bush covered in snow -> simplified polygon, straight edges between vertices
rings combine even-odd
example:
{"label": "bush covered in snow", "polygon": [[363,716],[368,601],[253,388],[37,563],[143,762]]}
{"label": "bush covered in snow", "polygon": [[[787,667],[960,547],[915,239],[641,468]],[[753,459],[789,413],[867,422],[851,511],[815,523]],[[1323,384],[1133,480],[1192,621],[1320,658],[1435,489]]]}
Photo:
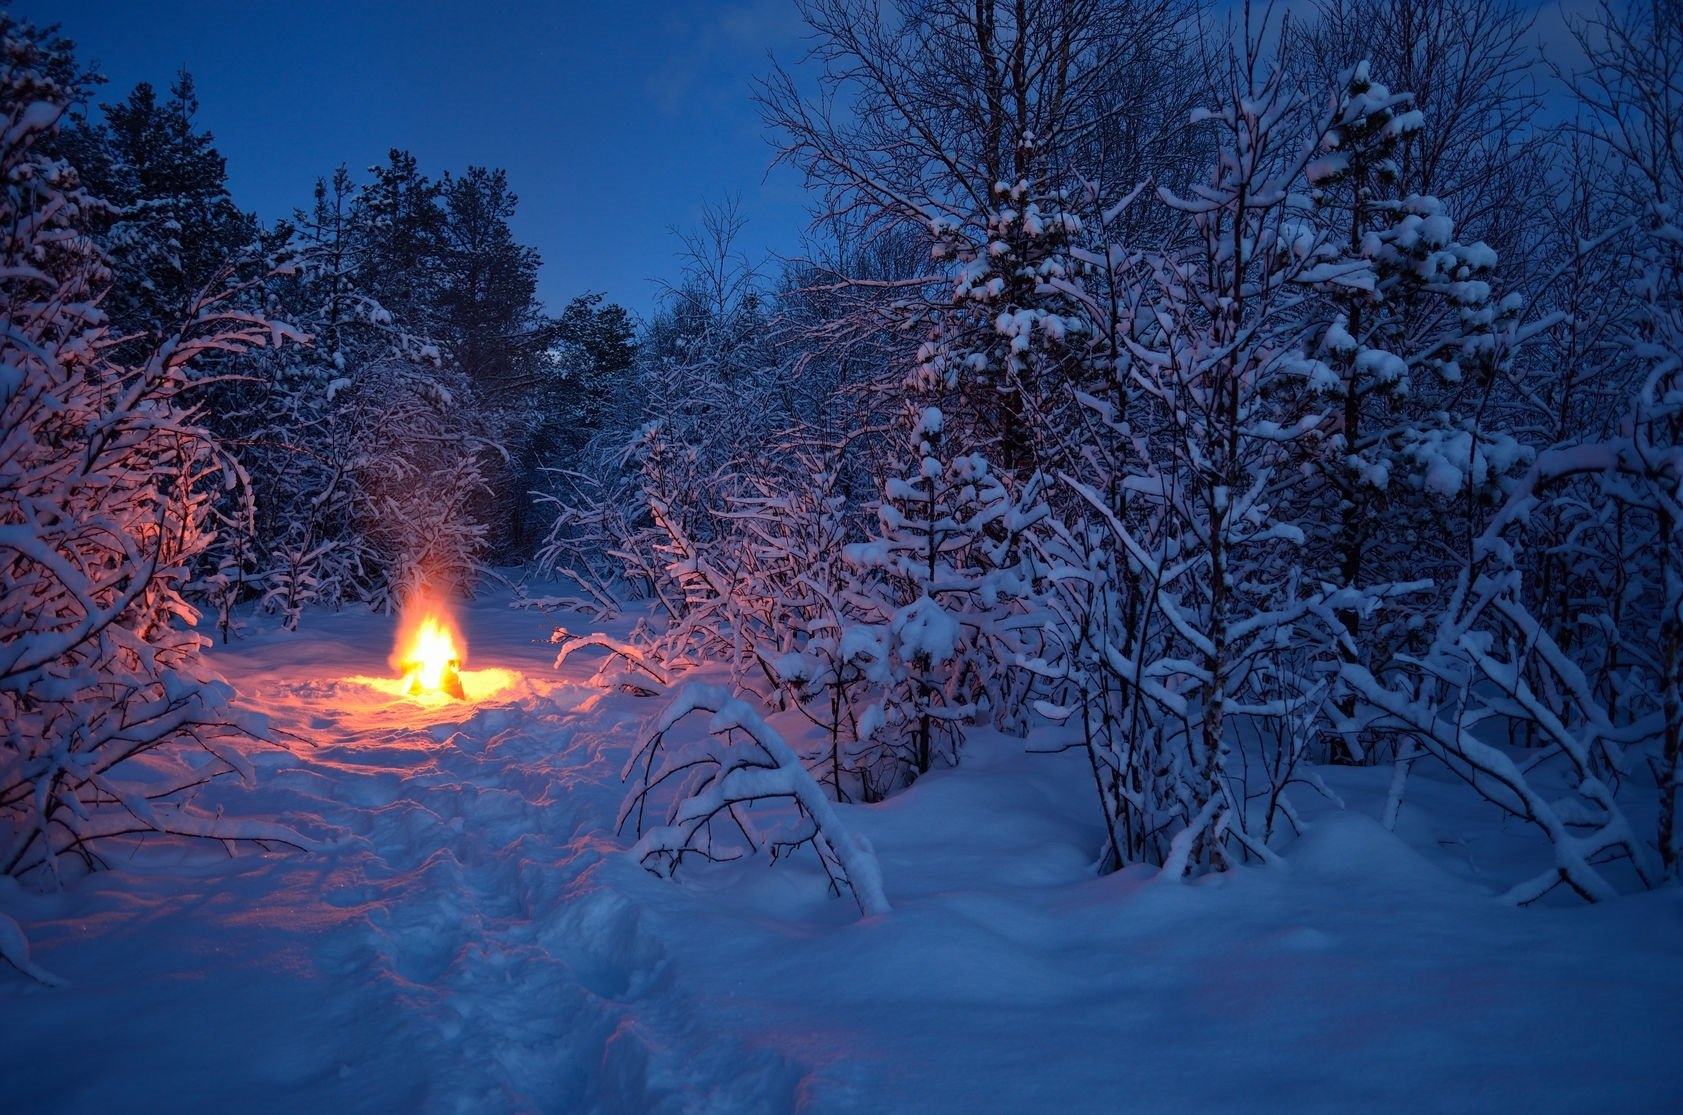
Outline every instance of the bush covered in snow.
{"label": "bush covered in snow", "polygon": [[247,740],[227,707],[227,689],[203,676],[196,660],[203,638],[190,629],[198,614],[182,596],[194,565],[211,541],[211,502],[236,473],[230,459],[192,416],[196,361],[279,342],[286,330],[238,307],[238,286],[212,286],[193,303],[185,320],[132,362],[117,355],[98,303],[110,272],[87,230],[102,207],[79,183],[75,169],[50,152],[62,116],[79,91],[64,45],[0,14],[5,52],[0,64],[0,370],[0,731],[0,871],[49,884],[70,869],[98,865],[104,839],[132,831],[217,836],[215,819],[192,809],[191,789],[223,773],[250,774],[240,750]]}

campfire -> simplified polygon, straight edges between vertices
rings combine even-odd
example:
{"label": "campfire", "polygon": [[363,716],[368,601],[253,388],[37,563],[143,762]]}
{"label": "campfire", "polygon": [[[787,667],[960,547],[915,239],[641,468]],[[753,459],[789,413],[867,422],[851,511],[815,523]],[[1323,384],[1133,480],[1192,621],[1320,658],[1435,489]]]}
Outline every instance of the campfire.
{"label": "campfire", "polygon": [[447,621],[427,611],[407,639],[400,637],[399,647],[394,653],[394,666],[401,671],[404,692],[411,696],[442,694],[461,700],[466,699],[460,674],[465,645]]}
{"label": "campfire", "polygon": [[478,701],[516,684],[521,676],[513,670],[494,668],[465,670],[468,647],[449,610],[436,600],[417,600],[406,608],[389,662],[397,677],[357,677],[346,679],[392,696],[405,697],[426,705],[439,705],[454,701]]}

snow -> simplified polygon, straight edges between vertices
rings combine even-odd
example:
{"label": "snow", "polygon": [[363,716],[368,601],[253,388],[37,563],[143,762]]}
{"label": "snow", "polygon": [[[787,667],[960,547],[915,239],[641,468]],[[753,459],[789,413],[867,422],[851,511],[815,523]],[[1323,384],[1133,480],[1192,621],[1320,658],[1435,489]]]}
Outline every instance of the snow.
{"label": "snow", "polygon": [[291,636],[252,616],[247,641],[211,650],[211,661],[287,745],[254,752],[257,788],[215,785],[200,803],[238,818],[294,826],[318,846],[310,853],[138,843],[60,893],[36,895],[0,879],[0,944],[36,966],[65,982],[52,988],[0,963],[9,1026],[0,1055],[9,1111],[673,1111],[1663,1111],[1683,1092],[1683,893],[1675,888],[1598,905],[1504,906],[1494,895],[1548,862],[1547,845],[1502,822],[1443,771],[1417,764],[1393,834],[1378,824],[1391,770],[1337,767],[1319,772],[1349,810],[1301,794],[1308,831],[1282,848],[1283,862],[1180,883],[1138,867],[1099,877],[1092,866],[1101,839],[1083,755],[1054,751],[1076,724],[1043,738],[976,737],[957,769],[935,771],[884,804],[833,806],[862,849],[874,849],[891,912],[864,918],[851,898],[829,896],[814,854],[684,869],[673,883],[641,870],[613,825],[626,793],[619,772],[665,701],[591,684],[595,651],[552,662],[555,623],[623,641],[635,617],[602,628],[579,616],[511,610],[507,592],[491,592],[460,612],[475,671],[502,671],[503,688],[472,702],[414,701],[351,679],[381,674],[394,628],[384,616],[310,614]]}
{"label": "snow", "polygon": [[921,657],[932,663],[946,663],[954,658],[960,635],[959,620],[926,595],[922,595],[911,604],[896,611],[891,625],[899,640],[900,652],[905,659],[912,660]]}
{"label": "snow", "polygon": [[33,101],[19,111],[14,108],[11,113],[12,119],[4,137],[6,147],[11,148],[20,144],[22,137],[31,133],[43,132],[53,127],[63,114],[64,106],[50,101]]}
{"label": "snow", "polygon": [[1389,385],[1404,383],[1408,378],[1408,367],[1406,361],[1392,353],[1379,349],[1369,348],[1361,351],[1355,361],[1357,370],[1369,376],[1378,383]]}

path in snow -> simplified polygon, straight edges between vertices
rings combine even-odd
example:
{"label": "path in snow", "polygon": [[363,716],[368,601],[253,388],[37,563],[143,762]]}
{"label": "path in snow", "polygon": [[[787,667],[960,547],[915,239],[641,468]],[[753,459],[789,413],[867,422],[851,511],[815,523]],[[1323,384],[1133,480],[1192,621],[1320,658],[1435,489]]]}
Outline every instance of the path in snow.
{"label": "path in snow", "polygon": [[[54,897],[12,894],[33,929],[37,959],[71,980],[70,989],[17,988],[34,1024],[11,1030],[0,1046],[0,1077],[25,1111],[300,1110],[404,1111],[647,1110],[678,1105],[680,1095],[788,1090],[772,1057],[698,1083],[687,1066],[738,1054],[686,1031],[688,1014],[669,980],[659,941],[640,927],[641,913],[603,875],[637,886],[643,873],[616,853],[625,845],[612,835],[626,738],[645,708],[628,698],[604,704],[583,655],[558,674],[544,640],[553,625],[536,613],[478,610],[469,617],[470,661],[524,670],[530,680],[476,708],[397,701],[343,679],[384,669],[392,621],[373,616],[319,616],[297,637],[272,632],[213,654],[248,706],[264,709],[292,749],[259,754],[257,792],[217,788],[230,813],[271,815],[326,846],[319,854],[241,852],[220,860],[201,846],[155,863],[143,857]],[[95,1057],[98,1071],[71,1071],[69,1054]]]}

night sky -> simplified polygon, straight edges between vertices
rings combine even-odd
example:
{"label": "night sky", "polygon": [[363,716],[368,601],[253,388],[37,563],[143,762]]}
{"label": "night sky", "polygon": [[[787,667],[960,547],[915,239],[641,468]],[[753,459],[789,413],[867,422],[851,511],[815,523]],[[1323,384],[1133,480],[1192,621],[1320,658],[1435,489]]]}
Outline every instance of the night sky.
{"label": "night sky", "polygon": [[[314,182],[344,162],[360,178],[394,146],[412,151],[431,178],[477,165],[505,168],[521,202],[513,228],[544,260],[539,294],[552,311],[591,289],[645,317],[657,302],[660,279],[676,279],[680,233],[697,227],[704,206],[738,194],[749,220],[740,246],[750,258],[798,254],[808,204],[795,170],[770,167],[774,154],[751,96],[754,79],[770,70],[770,53],[786,66],[800,62],[808,43],[793,0],[639,0],[635,2],[536,0],[16,0],[12,8],[22,18],[61,24],[85,62],[96,62],[110,80],[94,100],[119,101],[142,79],[164,91],[182,66],[194,73],[201,103],[200,121],[226,159],[234,201],[269,222],[309,203]],[[1536,31],[1558,58],[1575,55],[1563,30],[1563,11],[1588,12],[1594,0],[1538,1]]]}
{"label": "night sky", "polygon": [[774,153],[751,98],[752,80],[770,70],[769,51],[787,65],[802,57],[804,28],[790,0],[640,0],[636,3],[577,3],[525,0],[16,0],[14,14],[39,23],[59,22],[85,63],[96,63],[109,80],[94,102],[120,101],[141,80],[164,92],[182,66],[194,75],[201,104],[200,120],[227,159],[230,191],[236,203],[269,222],[309,203],[315,181],[343,162],[359,177],[394,146],[412,151],[429,177],[479,164],[505,168],[521,203],[513,229],[543,256],[540,295],[553,312],[586,290],[597,290],[642,316],[660,294],[655,278],[675,279],[680,232],[697,225],[704,205],[738,194],[750,219],[741,246],[750,257],[796,253],[807,220],[799,176],[783,167],[767,175]]}

